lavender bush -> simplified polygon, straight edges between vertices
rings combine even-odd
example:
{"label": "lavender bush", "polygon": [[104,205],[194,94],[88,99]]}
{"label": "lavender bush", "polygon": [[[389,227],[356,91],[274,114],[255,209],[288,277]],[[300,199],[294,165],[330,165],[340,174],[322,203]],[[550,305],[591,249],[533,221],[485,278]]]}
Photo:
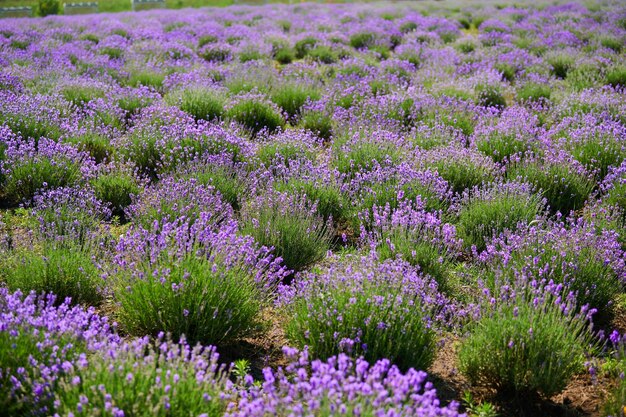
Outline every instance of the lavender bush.
{"label": "lavender bush", "polygon": [[364,227],[361,232],[361,238],[364,244],[369,246],[377,252],[381,260],[393,259],[399,256],[436,280],[442,290],[448,290],[448,276],[451,265],[460,254],[462,243],[456,236],[456,230],[453,225],[443,222],[439,215],[424,210],[424,205],[419,198],[414,203],[409,200],[402,201],[397,209],[392,211],[388,204],[384,207],[374,207],[372,219],[367,222],[372,225],[369,233]]}
{"label": "lavender bush", "polygon": [[221,415],[226,409],[231,384],[227,377],[227,368],[218,364],[218,355],[213,347],[205,348],[198,346],[192,348],[184,341],[173,343],[160,334],[154,343],[147,337],[124,343],[95,354],[77,364],[69,375],[61,380],[54,400],[55,414],[61,416],[79,415],[92,416],[105,414],[112,415],[158,416],[177,415]]}
{"label": "lavender bush", "polygon": [[494,240],[493,244],[481,256],[493,273],[486,276],[495,278],[493,286],[510,284],[519,276],[529,280],[538,279],[550,279],[557,283],[565,284],[574,293],[579,307],[589,305],[605,316],[610,315],[614,298],[619,292],[619,286],[626,276],[624,267],[626,259],[615,232],[608,230],[598,234],[593,223],[578,220],[573,222],[551,224],[549,228],[533,227],[522,229],[519,234],[510,234]]}
{"label": "lavender bush", "polygon": [[507,230],[512,231],[519,227],[523,228],[534,222],[541,221],[545,205],[545,201],[540,194],[533,193],[527,184],[511,183],[494,184],[484,190],[474,189],[464,194],[458,214],[458,226],[461,237],[466,247],[475,247],[479,250],[484,250],[489,240]]}
{"label": "lavender bush", "polygon": [[120,341],[113,331],[107,320],[96,315],[93,308],[86,310],[80,307],[70,307],[66,301],[57,306],[53,295],[39,297],[34,293],[25,296],[19,291],[11,293],[5,289],[0,289],[1,324],[0,329],[0,392],[2,404],[7,415],[50,415],[53,410],[53,400],[60,378],[71,373],[75,367],[86,361],[86,354],[104,349]]}
{"label": "lavender bush", "polygon": [[339,263],[319,272],[300,276],[295,280],[293,289],[283,288],[283,299],[289,319],[287,326],[287,336],[295,345],[308,347],[313,356],[325,359],[339,353],[345,353],[354,357],[362,355],[372,362],[386,357],[402,369],[414,368],[426,370],[433,360],[436,344],[436,335],[432,329],[434,321],[446,301],[437,293],[435,285],[404,262],[387,262],[379,265],[373,259],[357,259]]}
{"label": "lavender bush", "polygon": [[93,160],[86,154],[77,150],[73,146],[60,144],[47,139],[43,138],[36,143],[32,141],[12,141],[6,144],[5,156],[2,168],[3,174],[5,178],[3,186],[3,193],[8,201],[14,204],[30,202],[39,190],[78,185],[84,184],[93,174],[94,169]]}
{"label": "lavender bush", "polygon": [[544,284],[534,281],[516,288],[512,296],[504,291],[473,329],[459,350],[459,368],[474,384],[491,386],[499,391],[524,395],[536,393],[549,397],[563,390],[571,376],[583,369],[585,353],[594,351],[587,321],[586,308],[579,311],[574,307],[572,295],[553,283]]}
{"label": "lavender bush", "polygon": [[316,214],[316,205],[308,201],[306,196],[294,196],[274,192],[253,202],[243,209],[241,230],[243,234],[251,236],[261,245],[272,248],[275,255],[280,258],[287,268],[294,271],[298,271],[323,258],[329,248],[332,234],[332,225]]}
{"label": "lavender bush", "polygon": [[136,335],[150,334],[155,335],[164,330],[176,338],[184,336],[192,343],[223,345],[253,333],[258,322],[261,307],[269,301],[272,288],[282,276],[282,271],[266,250],[257,249],[251,239],[236,236],[237,224],[233,222],[228,223],[218,230],[214,229],[211,215],[203,212],[197,221],[190,225],[186,223],[155,223],[154,229],[132,228],[119,242],[112,277],[115,296],[119,305],[119,318],[126,331]]}
{"label": "lavender bush", "polygon": [[[207,220],[211,218],[216,227],[232,218],[233,214],[230,205],[222,200],[221,195],[210,185],[204,186],[197,184],[195,179],[177,181],[170,178],[165,178],[156,185],[145,189],[141,195],[137,197],[135,202],[128,207],[125,214],[132,222],[149,230],[155,222],[159,224],[183,222],[193,223],[203,214]],[[204,226],[209,227],[208,221]]]}

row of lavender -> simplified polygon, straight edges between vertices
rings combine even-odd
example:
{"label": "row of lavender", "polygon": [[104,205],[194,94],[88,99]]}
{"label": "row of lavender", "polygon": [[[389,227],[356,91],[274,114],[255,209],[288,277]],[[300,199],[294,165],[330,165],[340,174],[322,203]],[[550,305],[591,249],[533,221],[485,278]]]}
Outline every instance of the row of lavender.
{"label": "row of lavender", "polygon": [[98,317],[93,308],[85,310],[65,302],[57,306],[53,296],[36,298],[35,293],[25,297],[19,292],[11,294],[2,289],[2,365],[3,415],[73,415],[228,416],[306,415],[310,412],[323,415],[342,414],[371,415],[459,416],[455,409],[440,406],[435,391],[426,379],[426,372],[412,370],[403,375],[385,359],[371,366],[362,359],[354,360],[343,354],[325,361],[311,360],[307,351],[284,348],[288,365],[276,371],[265,368],[263,383],[257,383],[248,375],[238,373],[235,380],[228,379],[231,368],[219,364],[215,347],[190,346],[183,340],[175,344],[161,333],[154,339],[146,337],[128,341],[122,340],[105,318]]}
{"label": "row of lavender", "polygon": [[[605,412],[613,416],[626,398],[625,363],[619,332],[604,337],[619,309],[626,277],[626,66],[626,9],[615,3],[589,8],[576,3],[527,7],[470,5],[453,9],[422,3],[415,5],[309,5],[7,20],[0,27],[0,233],[0,279],[3,283],[0,362],[0,401],[12,415],[309,415],[457,415],[457,406],[442,407],[425,375],[446,339],[460,339],[456,366],[470,383],[524,396],[559,394],[576,374],[599,371],[616,378]],[[285,336],[289,366],[266,370],[258,382],[242,367],[220,368],[214,348],[192,349],[197,344],[227,350],[263,338],[270,326]],[[119,325],[112,329],[94,311],[70,306],[76,303],[110,313]],[[28,295],[30,291],[56,294],[56,300]]]}

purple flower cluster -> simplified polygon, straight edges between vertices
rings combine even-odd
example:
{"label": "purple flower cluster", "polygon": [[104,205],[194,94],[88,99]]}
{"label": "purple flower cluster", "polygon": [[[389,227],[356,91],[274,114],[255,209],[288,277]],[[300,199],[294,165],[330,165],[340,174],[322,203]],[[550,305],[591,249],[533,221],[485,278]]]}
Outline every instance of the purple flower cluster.
{"label": "purple flower cluster", "polygon": [[381,360],[371,364],[362,359],[355,360],[344,354],[332,357],[325,361],[312,359],[306,349],[301,351],[291,348],[282,349],[290,363],[284,368],[275,371],[268,368],[264,369],[262,385],[242,392],[241,397],[236,404],[232,404],[225,416],[232,417],[278,415],[291,415],[296,416],[317,415],[321,416],[342,415],[417,416],[433,416],[449,417],[466,415],[458,413],[458,404],[452,403],[447,406],[442,406],[431,383],[426,381],[427,373],[412,369],[403,374],[387,360]]}
{"label": "purple flower cluster", "polygon": [[179,414],[188,414],[202,416],[219,415],[225,411],[227,402],[234,394],[231,383],[227,378],[227,367],[218,364],[219,356],[213,347],[190,346],[183,340],[176,344],[166,339],[161,333],[154,341],[147,337],[121,343],[102,350],[80,362],[61,383],[54,400],[55,416],[92,415],[103,413],[114,416],[122,416],[138,412],[142,409],[148,409],[156,415]]}
{"label": "purple flower cluster", "polygon": [[202,214],[207,218],[211,218],[216,226],[231,219],[233,215],[231,206],[223,201],[219,193],[214,187],[209,185],[205,186],[199,185],[196,180],[174,180],[170,178],[165,178],[156,185],[146,188],[133,204],[127,208],[126,215],[130,220],[147,228],[151,228],[154,222],[162,223],[193,222]]}
{"label": "purple flower cluster", "polygon": [[[462,242],[457,236],[455,225],[443,222],[440,213],[434,213],[424,210],[424,204],[418,196],[415,202],[405,200],[401,200],[397,208],[392,211],[388,203],[383,207],[374,206],[370,218],[362,222],[371,226],[369,231],[362,225],[360,238],[365,246],[369,246],[374,251],[378,250],[384,258],[399,255],[411,263],[416,263],[427,273],[432,274],[437,272],[437,268],[433,264],[440,264],[451,261],[461,254]],[[432,259],[425,259],[418,255],[418,250],[428,246],[432,252]],[[443,277],[434,275],[435,279]]]}
{"label": "purple flower cluster", "polygon": [[553,281],[563,285],[575,295],[579,306],[589,305],[605,317],[610,314],[613,300],[626,276],[626,254],[620,244],[618,233],[606,229],[599,234],[594,224],[581,219],[551,224],[548,228],[533,226],[524,228],[517,233],[510,233],[500,238],[496,238],[478,258],[491,272],[486,275],[494,282],[486,284],[492,288],[513,286],[535,281]]}
{"label": "purple flower cluster", "polygon": [[47,415],[50,411],[50,399],[54,394],[56,385],[60,377],[71,373],[74,368],[87,361],[88,354],[102,350],[121,341],[108,320],[97,315],[94,308],[71,307],[67,301],[55,308],[55,296],[38,297],[34,292],[26,296],[20,292],[10,293],[5,289],[0,289],[0,338],[2,346],[0,369],[0,394],[3,398],[3,402],[9,406],[8,414],[23,415],[29,414],[38,415]]}
{"label": "purple flower cluster", "polygon": [[152,229],[145,229],[141,227],[132,228],[119,239],[113,264],[119,270],[126,271],[135,279],[151,279],[156,277],[145,276],[138,266],[142,264],[150,266],[157,265],[162,259],[170,259],[174,262],[188,255],[206,258],[209,263],[221,263],[228,268],[243,267],[251,271],[255,279],[262,287],[272,288],[284,275],[284,268],[280,266],[280,261],[271,256],[268,248],[259,248],[252,238],[237,235],[238,225],[233,219],[216,229],[212,213],[200,213],[199,218],[193,224],[174,222],[154,223]]}

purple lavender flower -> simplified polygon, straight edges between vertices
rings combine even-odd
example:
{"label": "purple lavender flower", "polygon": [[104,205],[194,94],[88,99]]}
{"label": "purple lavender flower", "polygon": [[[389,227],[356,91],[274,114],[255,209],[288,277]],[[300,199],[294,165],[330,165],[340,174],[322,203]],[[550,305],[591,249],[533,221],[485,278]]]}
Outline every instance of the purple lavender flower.
{"label": "purple lavender flower", "polygon": [[78,360],[84,352],[106,351],[109,347],[121,342],[106,318],[99,317],[93,308],[71,307],[66,301],[55,308],[55,296],[51,295],[39,297],[34,293],[25,296],[20,292],[10,293],[5,289],[0,289],[0,339],[8,355],[3,356],[0,372],[2,382],[0,391],[11,414],[22,415],[29,410],[35,410],[35,415],[48,415],[52,410],[52,399],[59,380],[64,374],[71,374],[75,366],[74,361]]}
{"label": "purple lavender flower", "polygon": [[387,360],[381,360],[371,364],[363,359],[353,359],[343,354],[329,358],[325,361],[311,359],[307,349],[300,352],[291,348],[282,349],[290,362],[286,367],[274,371],[268,368],[264,369],[264,383],[259,387],[253,387],[248,391],[242,392],[233,410],[226,413],[227,417],[262,416],[269,414],[282,415],[334,414],[338,412],[344,414],[353,414],[358,413],[391,416],[465,416],[458,413],[458,404],[454,402],[447,406],[441,406],[435,389],[426,380],[427,376],[425,372],[412,369],[403,374]]}

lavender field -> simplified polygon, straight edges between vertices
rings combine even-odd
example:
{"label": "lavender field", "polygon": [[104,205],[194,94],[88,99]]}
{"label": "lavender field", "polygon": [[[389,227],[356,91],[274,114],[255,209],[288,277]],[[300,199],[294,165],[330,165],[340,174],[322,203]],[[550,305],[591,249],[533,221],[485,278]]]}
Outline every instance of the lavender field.
{"label": "lavender field", "polygon": [[578,3],[426,2],[272,5],[0,20],[0,416],[204,416],[469,416],[624,416],[626,400],[626,5],[616,1]]}

